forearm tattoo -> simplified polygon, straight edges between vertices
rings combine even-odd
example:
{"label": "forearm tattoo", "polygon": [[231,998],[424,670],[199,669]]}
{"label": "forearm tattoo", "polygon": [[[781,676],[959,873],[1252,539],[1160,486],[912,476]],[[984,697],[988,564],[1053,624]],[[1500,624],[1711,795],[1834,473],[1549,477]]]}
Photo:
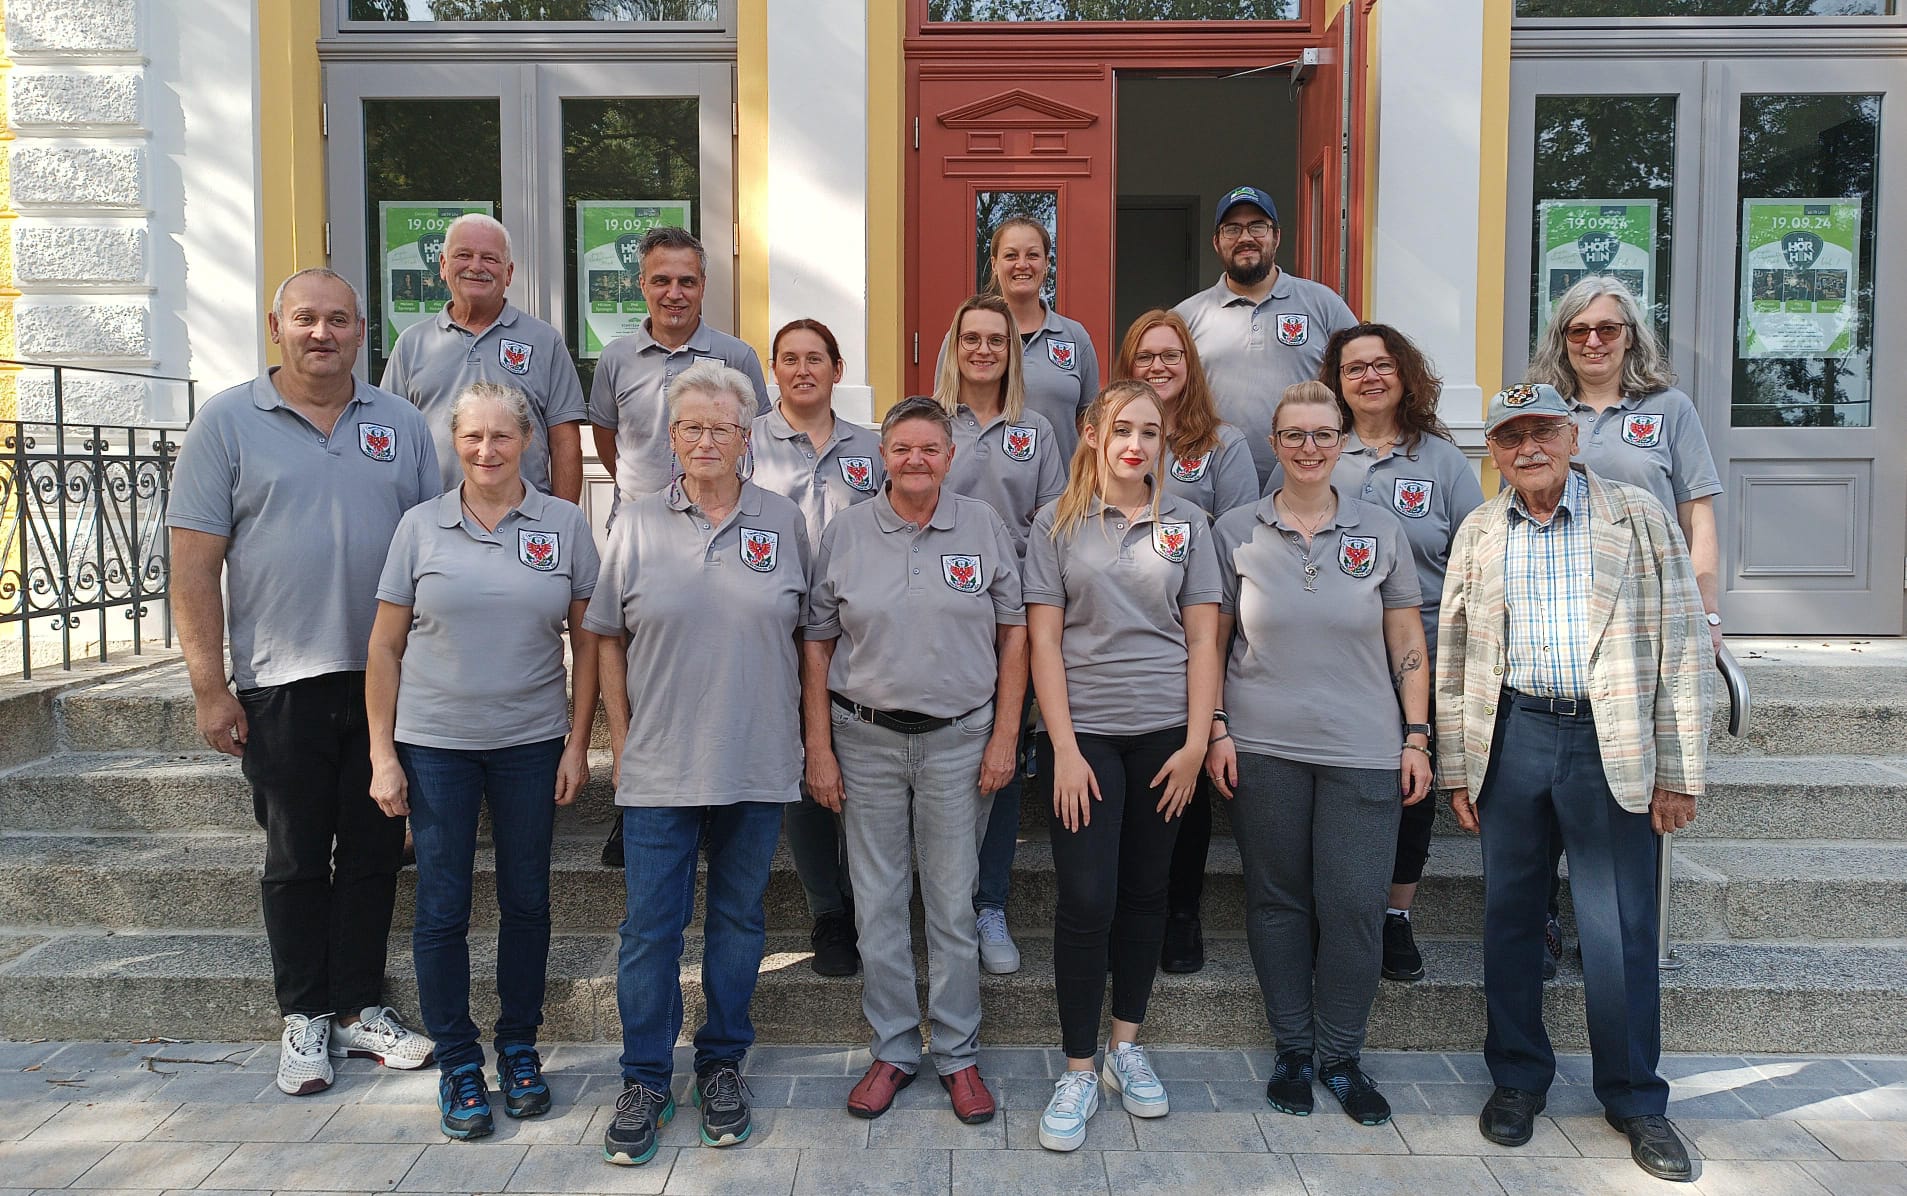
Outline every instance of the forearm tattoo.
{"label": "forearm tattoo", "polygon": [[1423,665],[1423,653],[1419,650],[1413,648],[1406,653],[1392,674],[1394,687],[1401,690],[1406,674],[1419,670]]}

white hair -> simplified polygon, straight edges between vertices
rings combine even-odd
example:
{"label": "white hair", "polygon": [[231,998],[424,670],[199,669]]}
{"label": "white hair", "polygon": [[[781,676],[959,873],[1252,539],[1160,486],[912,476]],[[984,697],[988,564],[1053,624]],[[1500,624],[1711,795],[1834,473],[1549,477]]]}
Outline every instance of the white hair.
{"label": "white hair", "polygon": [[532,438],[533,420],[528,396],[521,389],[502,383],[485,380],[471,383],[460,392],[453,402],[450,413],[450,429],[454,437],[464,416],[477,406],[487,403],[494,403],[510,416],[527,443]]}
{"label": "white hair", "polygon": [[344,285],[352,294],[356,319],[362,323],[367,316],[363,298],[357,287],[338,273],[326,267],[309,267],[298,271],[287,277],[274,292],[270,310],[273,316],[283,321],[283,298],[290,285],[298,279],[314,276],[333,280]]}
{"label": "white hair", "polygon": [[458,216],[445,227],[445,241],[447,245],[452,233],[465,226],[493,231],[501,234],[505,249],[504,257],[506,261],[513,261],[513,243],[509,231],[502,223],[491,216],[480,212],[471,212]]}
{"label": "white hair", "polygon": [[750,427],[757,411],[758,399],[752,382],[747,375],[719,361],[702,359],[675,377],[668,388],[667,399],[671,423],[678,419],[681,402],[690,394],[699,394],[731,397],[736,405],[737,421],[745,430]]}

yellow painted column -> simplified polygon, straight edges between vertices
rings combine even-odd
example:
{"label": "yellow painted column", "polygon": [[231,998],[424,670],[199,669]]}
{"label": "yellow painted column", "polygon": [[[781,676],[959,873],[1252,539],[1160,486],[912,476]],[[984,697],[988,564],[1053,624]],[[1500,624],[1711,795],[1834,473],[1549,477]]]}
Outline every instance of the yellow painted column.
{"label": "yellow painted column", "polygon": [[[1476,374],[1485,402],[1505,383],[1502,373],[1505,296],[1511,281],[1506,277],[1508,145],[1512,0],[1484,0],[1479,146],[1478,255],[1476,310]],[[1487,455],[1482,468],[1484,492],[1493,494],[1500,479]]]}
{"label": "yellow painted column", "polygon": [[736,264],[738,337],[766,353],[770,334],[768,218],[769,106],[768,55],[767,46],[768,0],[739,0],[738,13],[737,102],[738,106],[735,175],[737,182],[736,208],[739,231]]}
{"label": "yellow painted column", "polygon": [[905,125],[904,8],[893,0],[868,0],[867,41],[868,57],[867,308],[868,380],[874,392],[876,418],[903,395],[903,347],[906,343],[905,200]]}
{"label": "yellow painted column", "polygon": [[[262,237],[261,260],[267,296],[286,277],[300,269],[329,264],[324,242],[326,213],[324,148],[322,132],[322,80],[317,48],[320,31],[320,5],[279,0],[258,0],[259,72],[259,107],[258,124]],[[266,346],[272,362],[278,361],[276,347]]]}
{"label": "yellow painted column", "polygon": [[[6,104],[8,76],[13,65],[9,59],[0,54],[0,357],[11,358],[17,355],[14,306],[21,293],[16,289],[12,251],[12,237],[18,214],[11,206],[10,157],[14,137]],[[20,366],[0,365],[0,420],[18,419],[18,400],[17,383]],[[6,24],[4,0],[0,0],[0,43],[4,42]]]}

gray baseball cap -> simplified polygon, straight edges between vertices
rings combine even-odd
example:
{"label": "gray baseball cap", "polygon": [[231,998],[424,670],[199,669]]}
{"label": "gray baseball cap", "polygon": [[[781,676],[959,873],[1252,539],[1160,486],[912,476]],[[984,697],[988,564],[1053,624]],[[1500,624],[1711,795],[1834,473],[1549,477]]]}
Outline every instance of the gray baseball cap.
{"label": "gray baseball cap", "polygon": [[1504,388],[1491,398],[1487,411],[1485,430],[1486,436],[1511,420],[1527,416],[1537,416],[1566,419],[1572,418],[1572,413],[1566,400],[1553,386],[1543,383],[1521,383]]}

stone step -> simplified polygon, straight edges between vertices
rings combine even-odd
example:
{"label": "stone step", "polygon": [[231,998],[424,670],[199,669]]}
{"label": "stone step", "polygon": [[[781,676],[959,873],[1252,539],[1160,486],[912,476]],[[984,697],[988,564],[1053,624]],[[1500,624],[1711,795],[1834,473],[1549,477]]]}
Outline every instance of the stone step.
{"label": "stone step", "polygon": [[1710,742],[1712,753],[1719,756],[1895,755],[1907,726],[1907,668],[1897,665],[1845,666],[1758,664],[1751,658],[1742,661],[1752,697],[1749,733],[1739,740],[1725,734],[1726,697]]}
{"label": "stone step", "polygon": [[[135,1028],[141,1035],[236,1041],[274,1038],[279,1024],[271,991],[268,949],[261,934],[67,934],[52,936],[0,966],[0,1035],[12,1038],[122,1039]],[[1849,945],[1715,944],[1683,948],[1681,969],[1663,976],[1663,1045],[1667,1050],[1727,1054],[1786,1052],[1895,1054],[1907,1048],[1907,943]],[[1425,940],[1429,976],[1415,985],[1382,984],[1369,1028],[1372,1048],[1475,1049],[1484,1033],[1479,944]],[[1191,976],[1160,975],[1152,995],[1146,1030],[1148,1041],[1237,1048],[1266,1042],[1262,1000],[1241,940],[1215,938],[1206,970]],[[790,935],[769,937],[751,1014],[762,1043],[857,1042],[866,1039],[858,978],[822,979],[808,968],[805,944]],[[552,943],[543,1033],[551,1040],[614,1040],[620,1036],[615,997],[615,938],[607,935],[563,935]],[[1022,971],[1012,976],[982,976],[983,1042],[1052,1045],[1057,1039],[1049,948],[1027,942]],[[1584,1049],[1581,974],[1571,960],[1547,992],[1550,1033],[1559,1049]],[[494,1019],[494,940],[479,935],[472,940],[473,1014],[481,1026]],[[416,1010],[416,987],[406,942],[392,940],[387,999],[409,1014]],[[680,971],[688,1029],[701,1019],[700,939],[691,935]]]}

